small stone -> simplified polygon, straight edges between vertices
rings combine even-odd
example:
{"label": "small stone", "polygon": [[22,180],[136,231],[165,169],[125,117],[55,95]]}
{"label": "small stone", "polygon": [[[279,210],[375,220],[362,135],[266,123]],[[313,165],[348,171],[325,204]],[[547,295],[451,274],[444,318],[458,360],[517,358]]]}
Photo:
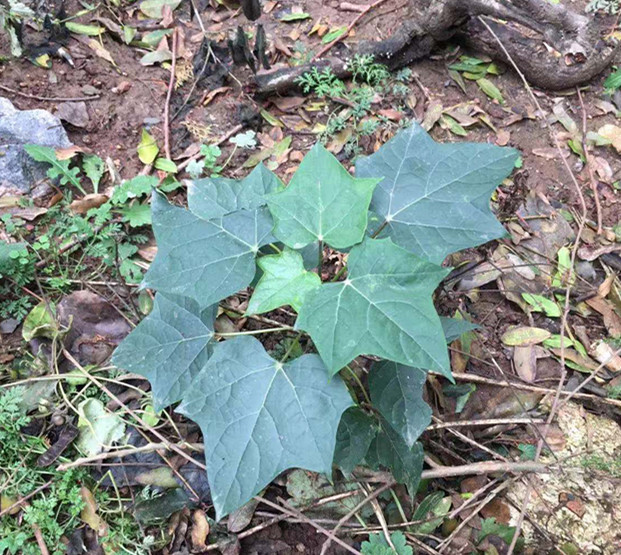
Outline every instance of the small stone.
{"label": "small stone", "polygon": [[95,96],[99,94],[101,92],[97,88],[91,85],[84,85],[82,88],[83,95],[84,94],[88,96]]}
{"label": "small stone", "polygon": [[59,80],[57,75],[55,72],[51,71],[49,71],[48,76],[48,82],[51,84],[57,84]]}
{"label": "small stone", "polygon": [[5,334],[9,334],[13,333],[18,326],[20,322],[17,320],[12,318],[8,318],[0,322],[0,333]]}
{"label": "small stone", "polygon": [[45,179],[48,165],[43,163],[36,162],[25,152],[23,144],[35,144],[55,148],[67,148],[72,146],[59,119],[47,111],[38,109],[23,111],[17,110],[8,99],[0,97],[0,151],[4,153],[0,158],[0,197],[5,195],[26,194],[38,183]]}
{"label": "small stone", "polygon": [[161,119],[157,117],[148,117],[143,120],[144,125],[149,126],[157,125],[161,123]]}

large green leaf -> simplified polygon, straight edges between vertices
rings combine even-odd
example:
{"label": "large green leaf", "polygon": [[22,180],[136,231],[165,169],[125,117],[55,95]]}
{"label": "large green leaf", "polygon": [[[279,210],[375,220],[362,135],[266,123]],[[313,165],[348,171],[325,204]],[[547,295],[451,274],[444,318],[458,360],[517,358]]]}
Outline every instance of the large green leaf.
{"label": "large green leaf", "polygon": [[361,177],[383,177],[373,196],[371,209],[386,222],[379,237],[389,236],[399,245],[433,262],[440,263],[449,253],[481,244],[502,236],[506,232],[488,207],[491,193],[511,172],[518,157],[518,151],[489,144],[467,143],[437,143],[416,123],[403,131],[369,157],[359,159],[356,164],[356,176]]}
{"label": "large green leaf", "polygon": [[145,377],[151,382],[154,406],[157,411],[181,399],[193,380],[208,360],[213,346],[214,327],[217,305],[201,310],[197,301],[186,297],[158,293],[155,297],[152,311],[125,339],[113,354],[112,363],[118,367]]}
{"label": "large green leaf", "polygon": [[286,189],[268,196],[268,205],[275,221],[274,235],[287,246],[298,249],[314,241],[322,241],[335,248],[345,248],[358,243],[363,239],[367,224],[367,214],[373,190],[380,179],[359,179],[352,177],[333,155],[318,143],[306,155]]}
{"label": "large green leaf", "polygon": [[334,458],[334,464],[338,466],[347,475],[351,474],[354,469],[365,457],[374,438],[377,433],[377,428],[375,424],[375,420],[360,408],[356,406],[350,408],[343,414],[338,428]]}
{"label": "large green leaf", "polygon": [[335,374],[360,354],[374,355],[415,367],[438,371],[450,377],[450,366],[442,327],[431,298],[433,292],[448,270],[427,262],[397,246],[389,239],[369,239],[353,248],[348,258],[348,278],[340,282],[325,284],[308,294],[295,326],[309,333],[331,374]]}
{"label": "large green leaf", "polygon": [[184,209],[173,206],[160,194],[154,192],[152,199],[153,228],[158,246],[157,255],[145,277],[142,285],[162,292],[191,297],[197,300],[202,309],[250,285],[255,273],[255,256],[261,246],[273,242],[271,234],[272,221],[266,207],[250,210],[241,210],[213,220],[205,220]]}
{"label": "large green leaf", "polygon": [[414,496],[421,478],[424,456],[422,445],[417,442],[410,448],[396,431],[388,424],[381,419],[381,429],[373,441],[365,458],[366,463],[373,469],[378,470],[382,467],[389,469],[397,482],[405,484],[408,489],[410,496]]}
{"label": "large green leaf", "polygon": [[332,465],[337,429],[343,412],[353,403],[344,383],[337,377],[330,379],[320,358],[316,355],[305,355],[284,365],[270,357],[258,340],[247,335],[217,344],[213,354],[188,391],[178,411],[197,422],[203,431],[209,482],[218,519],[242,506],[284,470],[295,467],[330,474]]}
{"label": "large green leaf", "polygon": [[246,178],[239,180],[224,178],[205,178],[192,181],[188,181],[188,204],[191,211],[198,216],[205,219],[218,218],[235,211],[242,209],[248,210],[258,208],[266,204],[266,195],[277,191],[283,188],[283,184],[274,173],[269,170],[261,163]]}
{"label": "large green leaf", "polygon": [[422,394],[426,378],[426,371],[389,361],[383,361],[372,365],[369,375],[369,390],[373,406],[377,409],[396,432],[400,434],[407,446],[411,448],[430,422],[432,411],[423,399]]}
{"label": "large green leaf", "polygon": [[248,306],[247,313],[252,314],[267,312],[284,305],[289,305],[297,311],[301,309],[306,295],[311,291],[321,286],[321,280],[317,274],[307,271],[304,267],[303,257],[298,252],[285,248],[281,254],[261,257],[257,263],[263,272],[262,276],[255,289]]}

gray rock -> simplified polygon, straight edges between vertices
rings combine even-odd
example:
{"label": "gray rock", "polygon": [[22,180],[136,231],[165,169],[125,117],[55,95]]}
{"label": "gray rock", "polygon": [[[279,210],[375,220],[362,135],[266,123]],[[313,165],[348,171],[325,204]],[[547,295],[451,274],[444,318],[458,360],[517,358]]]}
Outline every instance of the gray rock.
{"label": "gray rock", "polygon": [[42,180],[46,177],[47,164],[40,163],[33,161],[23,148],[24,144],[34,144],[56,148],[67,148],[72,146],[59,119],[47,111],[38,109],[23,111],[16,109],[8,99],[0,97],[0,196],[26,194]]}

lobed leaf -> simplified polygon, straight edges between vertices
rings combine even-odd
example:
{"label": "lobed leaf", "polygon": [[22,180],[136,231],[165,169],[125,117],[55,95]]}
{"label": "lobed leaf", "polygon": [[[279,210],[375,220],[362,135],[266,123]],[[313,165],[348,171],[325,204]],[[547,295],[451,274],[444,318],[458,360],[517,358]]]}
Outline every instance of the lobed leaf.
{"label": "lobed leaf", "polygon": [[365,458],[367,464],[376,471],[382,467],[389,469],[397,482],[405,484],[410,495],[414,496],[420,482],[424,457],[422,445],[418,442],[409,448],[399,434],[384,421],[380,419],[381,425],[381,430],[374,439]]}
{"label": "lobed leaf", "polygon": [[376,228],[379,237],[391,237],[396,244],[433,262],[440,263],[449,254],[462,249],[479,245],[505,235],[505,230],[490,210],[489,201],[491,193],[511,172],[518,157],[517,150],[486,144],[469,143],[453,144],[438,144],[416,123],[401,132],[371,156],[359,159],[356,164],[356,175],[360,177],[383,177],[373,196],[371,210],[383,218],[383,224]]}
{"label": "lobed leaf", "polygon": [[271,311],[281,306],[289,305],[295,310],[299,312],[308,293],[321,286],[321,280],[317,274],[305,270],[303,256],[295,251],[285,248],[281,254],[261,257],[256,263],[264,273],[256,286],[248,305],[247,314],[257,314]]}
{"label": "lobed leaf", "polygon": [[397,246],[389,239],[378,240],[369,239],[353,248],[348,258],[348,278],[344,281],[325,284],[308,294],[295,326],[309,333],[331,375],[335,374],[352,360],[361,354],[374,355],[407,365],[437,371],[450,377],[450,368],[442,326],[430,297],[438,284],[447,274],[448,270],[427,262]]}
{"label": "lobed leaf", "polygon": [[196,215],[205,219],[218,218],[238,210],[251,210],[266,205],[265,195],[281,190],[284,186],[277,176],[260,163],[246,178],[239,180],[224,178],[205,178],[192,181],[188,181],[188,201],[189,209]]}
{"label": "lobed leaf", "polygon": [[217,304],[201,310],[197,301],[186,297],[158,293],[155,297],[152,311],[127,337],[116,350],[112,358],[112,364],[127,371],[141,375],[147,378],[151,384],[154,407],[158,411],[182,399],[190,384],[206,363],[212,351],[214,341],[214,325],[217,309]]}
{"label": "lobed leaf", "polygon": [[373,405],[405,442],[408,448],[412,448],[419,437],[431,421],[432,410],[425,402],[422,395],[427,373],[423,370],[388,361],[383,361],[373,364],[369,374],[369,391]]}
{"label": "lobed leaf", "polygon": [[377,430],[374,419],[357,406],[349,408],[343,415],[337,431],[335,452],[334,457],[334,463],[347,475],[351,474],[355,467],[361,463],[365,457],[373,440],[377,433]]}
{"label": "lobed leaf", "polygon": [[362,241],[367,225],[367,214],[373,190],[380,179],[359,179],[352,177],[333,155],[318,143],[307,153],[286,189],[268,196],[268,205],[275,222],[274,235],[287,246],[298,250],[314,241],[323,241],[335,248],[347,248]]}
{"label": "lobed leaf", "polygon": [[218,519],[243,505],[266,486],[280,473],[289,468],[300,467],[313,471],[331,474],[337,429],[342,414],[353,402],[339,376],[329,380],[321,359],[315,355],[304,355],[290,363],[284,365],[270,357],[258,340],[247,335],[217,344],[211,357],[189,389],[178,411],[200,424],[204,437],[209,480],[214,505]]}
{"label": "lobed leaf", "polygon": [[166,293],[188,296],[198,301],[200,307],[204,308],[248,286],[255,275],[255,256],[261,246],[275,241],[271,235],[272,221],[266,208],[251,210],[241,210],[213,220],[205,220],[184,209],[172,205],[160,194],[154,191],[152,199],[153,230],[158,244],[158,252],[143,281],[144,286]]}

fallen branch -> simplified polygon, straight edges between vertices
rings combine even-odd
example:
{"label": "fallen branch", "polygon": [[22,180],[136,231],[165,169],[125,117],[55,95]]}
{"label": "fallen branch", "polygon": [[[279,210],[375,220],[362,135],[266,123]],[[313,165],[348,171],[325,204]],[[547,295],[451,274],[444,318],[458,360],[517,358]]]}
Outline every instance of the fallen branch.
{"label": "fallen branch", "polygon": [[102,97],[100,95],[96,95],[80,97],[46,97],[22,92],[8,87],[4,85],[0,85],[0,90],[26,98],[43,101],[60,102],[67,102],[90,101],[96,100]]}
{"label": "fallen branch", "polygon": [[[410,0],[408,14],[399,28],[385,40],[364,42],[354,51],[347,52],[347,57],[356,54],[368,54],[391,69],[396,69],[429,55],[437,44],[455,38],[466,42],[475,49],[507,62],[513,60],[527,80],[536,86],[555,90],[566,89],[589,81],[611,64],[618,49],[614,42],[606,38],[598,19],[576,13],[561,5],[553,5],[547,0],[516,0],[508,1],[484,0]],[[345,78],[349,76],[346,60],[337,58],[321,58],[333,45],[334,41],[317,55],[317,59],[309,64],[257,74],[255,81],[259,94],[280,93],[296,86],[297,78],[314,67],[321,69],[330,68],[337,77]],[[484,24],[489,26],[505,45],[503,49],[499,49],[495,39],[485,32]],[[354,19],[353,25],[369,10]],[[377,0],[369,9],[380,4]],[[478,16],[486,16],[485,22]],[[551,51],[543,44],[553,47]]]}

